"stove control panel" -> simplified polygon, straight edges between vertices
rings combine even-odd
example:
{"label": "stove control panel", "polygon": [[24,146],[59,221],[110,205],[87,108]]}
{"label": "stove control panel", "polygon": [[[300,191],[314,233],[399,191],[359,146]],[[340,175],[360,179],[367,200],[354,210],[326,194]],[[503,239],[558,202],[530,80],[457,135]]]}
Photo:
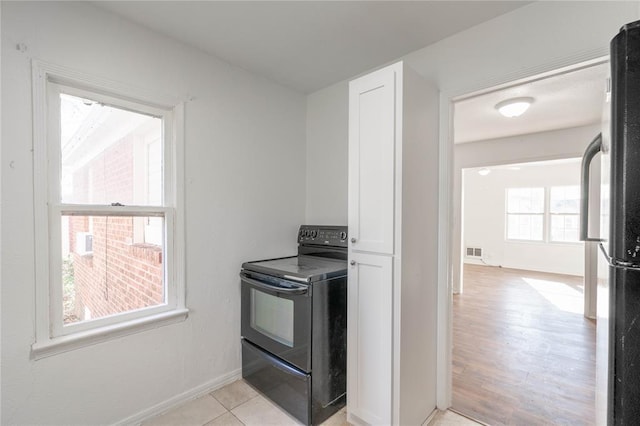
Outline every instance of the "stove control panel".
{"label": "stove control panel", "polygon": [[347,242],[348,232],[346,226],[324,226],[302,225],[299,230],[298,237],[298,244],[306,244],[332,246],[347,247]]}

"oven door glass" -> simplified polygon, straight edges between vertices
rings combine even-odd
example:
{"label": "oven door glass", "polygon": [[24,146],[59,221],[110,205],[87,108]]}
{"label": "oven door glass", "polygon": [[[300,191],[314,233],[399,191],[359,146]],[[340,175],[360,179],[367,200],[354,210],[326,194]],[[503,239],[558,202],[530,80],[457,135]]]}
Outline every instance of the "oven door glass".
{"label": "oven door glass", "polygon": [[242,271],[241,276],[242,283],[241,292],[241,326],[242,336],[255,345],[307,372],[311,371],[311,287],[306,285],[258,273]]}
{"label": "oven door glass", "polygon": [[250,288],[251,308],[250,312],[251,320],[251,327],[255,330],[276,341],[290,347],[294,347],[294,301],[290,299],[280,297],[254,288]]}

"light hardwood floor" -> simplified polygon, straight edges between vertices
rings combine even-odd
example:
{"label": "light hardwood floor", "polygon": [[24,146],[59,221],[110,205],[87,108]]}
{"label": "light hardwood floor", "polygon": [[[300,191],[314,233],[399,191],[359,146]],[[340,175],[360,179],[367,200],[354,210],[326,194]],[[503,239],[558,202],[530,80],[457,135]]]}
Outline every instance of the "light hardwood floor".
{"label": "light hardwood floor", "polygon": [[582,277],[578,277],[485,266],[465,265],[463,294],[453,296],[453,408],[461,413],[491,425],[594,425],[595,385],[595,322],[583,317]]}

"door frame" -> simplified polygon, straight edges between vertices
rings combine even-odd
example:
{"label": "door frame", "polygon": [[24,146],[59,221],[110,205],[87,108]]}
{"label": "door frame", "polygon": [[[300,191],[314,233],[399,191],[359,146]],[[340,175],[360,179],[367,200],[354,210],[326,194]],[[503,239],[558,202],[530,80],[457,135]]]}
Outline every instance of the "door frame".
{"label": "door frame", "polygon": [[453,250],[460,250],[454,243],[454,197],[453,184],[454,180],[453,105],[455,101],[512,86],[547,77],[562,72],[566,72],[607,60],[609,55],[608,46],[577,55],[562,58],[515,72],[506,71],[494,76],[490,81],[477,79],[466,80],[459,85],[441,92],[439,103],[439,197],[438,265],[437,360],[437,385],[436,402],[438,410],[446,410],[451,406],[452,396],[452,331],[453,273],[454,263]]}

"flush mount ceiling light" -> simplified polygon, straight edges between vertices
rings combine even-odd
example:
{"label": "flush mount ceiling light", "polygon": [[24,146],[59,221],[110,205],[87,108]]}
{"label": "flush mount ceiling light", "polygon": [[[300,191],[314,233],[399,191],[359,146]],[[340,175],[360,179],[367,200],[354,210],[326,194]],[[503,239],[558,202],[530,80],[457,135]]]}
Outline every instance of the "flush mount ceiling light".
{"label": "flush mount ceiling light", "polygon": [[482,168],[478,170],[478,172],[481,176],[485,176],[489,174],[491,171],[490,169],[486,168]]}
{"label": "flush mount ceiling light", "polygon": [[523,114],[529,107],[533,103],[534,99],[531,97],[522,97],[520,98],[514,98],[505,100],[495,105],[495,107],[503,116],[508,117],[517,117]]}

